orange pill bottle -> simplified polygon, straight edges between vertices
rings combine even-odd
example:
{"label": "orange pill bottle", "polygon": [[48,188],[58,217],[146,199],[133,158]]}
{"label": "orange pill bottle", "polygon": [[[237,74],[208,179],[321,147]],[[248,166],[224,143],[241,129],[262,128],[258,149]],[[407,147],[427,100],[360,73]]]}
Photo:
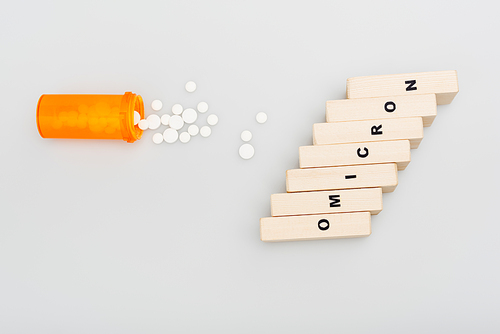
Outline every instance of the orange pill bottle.
{"label": "orange pill bottle", "polygon": [[138,112],[142,120],[144,116],[144,108],[142,96],[129,92],[122,95],[72,95],[44,94],[39,98],[36,115],[38,131],[43,138],[64,138],[87,139],[122,139],[131,143],[141,138],[143,132],[134,122],[134,111]]}

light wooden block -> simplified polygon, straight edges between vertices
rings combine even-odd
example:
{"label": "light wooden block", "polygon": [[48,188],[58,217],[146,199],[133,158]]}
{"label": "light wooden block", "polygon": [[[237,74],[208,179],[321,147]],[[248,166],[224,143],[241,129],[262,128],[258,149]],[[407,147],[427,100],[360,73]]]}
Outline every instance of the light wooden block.
{"label": "light wooden block", "polygon": [[423,137],[423,125],[422,118],[418,117],[411,118],[389,119],[328,123],[318,123],[313,125],[313,141],[314,145],[322,145],[361,142],[365,142],[408,139],[410,142],[410,147],[414,149],[418,147]]}
{"label": "light wooden block", "polygon": [[416,95],[396,96],[373,98],[334,100],[326,102],[326,122],[354,121],[359,120],[386,119],[412,117],[422,117],[424,127],[430,126],[437,114],[436,94],[425,94],[421,95]]}
{"label": "light wooden block", "polygon": [[396,163],[399,170],[404,170],[411,160],[410,143],[408,140],[400,140],[396,141],[390,141],[328,145],[312,146],[305,146],[299,147],[299,164],[300,168],[326,167],[383,163]]}
{"label": "light wooden block", "polygon": [[267,242],[305,240],[330,239],[364,237],[371,235],[371,216],[369,212],[358,212],[354,213],[347,213],[280,217],[271,217],[261,218],[260,223],[260,230],[261,240]]}
{"label": "light wooden block", "polygon": [[383,192],[390,192],[394,191],[398,183],[397,166],[394,162],[389,164],[380,164],[349,166],[302,169],[298,169],[288,170],[286,174],[286,184],[287,192],[298,192],[363,188],[381,187]]}
{"label": "light wooden block", "polygon": [[332,213],[367,211],[373,214],[378,214],[382,209],[382,192],[381,188],[367,188],[363,189],[339,190],[312,192],[286,193],[276,194],[271,195],[271,216],[285,216]]}
{"label": "light wooden block", "polygon": [[349,99],[404,95],[436,94],[437,102],[438,105],[451,103],[453,99],[459,90],[457,73],[454,69],[449,71],[444,71],[426,72],[402,74],[355,77],[347,79],[347,98]]}

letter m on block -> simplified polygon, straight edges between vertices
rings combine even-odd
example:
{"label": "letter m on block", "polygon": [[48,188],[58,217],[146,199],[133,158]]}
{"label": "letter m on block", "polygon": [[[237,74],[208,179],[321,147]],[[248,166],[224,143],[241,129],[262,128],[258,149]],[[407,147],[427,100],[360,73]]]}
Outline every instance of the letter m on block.
{"label": "letter m on block", "polygon": [[340,195],[329,195],[329,200],[331,201],[329,205],[331,206],[329,207],[339,207],[341,206],[340,201]]}

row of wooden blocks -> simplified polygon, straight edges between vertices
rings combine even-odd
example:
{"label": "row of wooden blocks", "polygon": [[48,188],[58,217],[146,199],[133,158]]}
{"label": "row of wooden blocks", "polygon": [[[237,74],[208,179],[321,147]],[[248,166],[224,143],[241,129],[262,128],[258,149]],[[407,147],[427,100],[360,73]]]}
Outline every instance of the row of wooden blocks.
{"label": "row of wooden blocks", "polygon": [[431,72],[361,77],[347,79],[347,99],[326,102],[326,123],[313,124],[313,145],[299,148],[299,169],[288,170],[286,174],[286,193],[271,195],[271,216],[260,220],[261,241],[282,241],[359,237],[371,235],[371,215],[382,211],[382,193],[394,191],[398,183],[397,172],[406,168],[410,161],[410,149],[417,149],[423,137],[423,128],[431,125],[436,115],[437,105],[450,103],[458,92],[458,80],[456,71]]}

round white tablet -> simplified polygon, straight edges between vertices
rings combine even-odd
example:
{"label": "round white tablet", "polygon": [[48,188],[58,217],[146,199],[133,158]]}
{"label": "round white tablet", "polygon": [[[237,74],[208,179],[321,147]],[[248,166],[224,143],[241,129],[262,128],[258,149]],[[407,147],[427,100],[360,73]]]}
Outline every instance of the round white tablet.
{"label": "round white tablet", "polygon": [[173,114],[178,115],[179,115],[183,112],[183,108],[182,105],[178,104],[174,104],[172,107],[172,110]]}
{"label": "round white tablet", "polygon": [[188,133],[192,136],[196,136],[199,132],[199,127],[197,125],[193,124],[188,127]]}
{"label": "round white tablet", "polygon": [[137,125],[139,122],[141,118],[141,116],[139,112],[135,111],[134,112],[134,125]]}
{"label": "round white tablet", "polygon": [[200,135],[203,137],[209,137],[211,135],[211,131],[210,127],[206,126],[202,126],[204,127],[201,127],[200,131]]}
{"label": "round white tablet", "polygon": [[214,114],[212,114],[207,117],[207,122],[208,124],[213,126],[217,124],[218,122],[218,117]]}
{"label": "round white tablet", "polygon": [[149,128],[149,125],[147,120],[145,119],[143,119],[138,122],[138,126],[141,130],[145,130]]}
{"label": "round white tablet", "polygon": [[165,114],[161,116],[161,123],[164,125],[169,125],[169,120],[171,116],[167,114]]}
{"label": "round white tablet", "polygon": [[189,133],[187,132],[182,132],[179,137],[179,139],[182,143],[186,143],[190,141],[191,137]]}
{"label": "round white tablet", "polygon": [[174,115],[170,117],[169,122],[169,126],[174,129],[177,130],[181,129],[184,125],[184,122],[181,116],[177,115]]}
{"label": "round white tablet", "polygon": [[175,130],[171,128],[169,128],[164,131],[163,136],[164,141],[168,143],[174,143],[178,138],[178,132]]}
{"label": "round white tablet", "polygon": [[190,124],[195,122],[197,118],[197,113],[194,109],[188,108],[184,110],[182,114],[182,119],[183,119],[185,123]]}
{"label": "round white tablet", "polygon": [[239,153],[240,157],[246,160],[252,158],[254,155],[255,151],[253,146],[249,144],[243,144],[239,149]]}
{"label": "round white tablet", "polygon": [[161,124],[161,120],[159,116],[155,114],[151,115],[150,114],[147,118],[147,121],[150,129],[154,130],[159,128]]}
{"label": "round white tablet", "polygon": [[241,133],[241,139],[246,142],[250,141],[252,138],[252,133],[250,131],[246,130]]}
{"label": "round white tablet", "polygon": [[152,138],[152,140],[155,144],[159,144],[163,142],[164,138],[162,133],[155,133]]}
{"label": "round white tablet", "polygon": [[262,124],[266,122],[268,117],[267,118],[267,114],[263,112],[259,112],[256,116],[256,119],[258,123]]}
{"label": "round white tablet", "polygon": [[208,107],[209,108],[207,103],[205,102],[200,102],[197,106],[197,110],[201,113],[206,113],[204,112],[208,111]]}
{"label": "round white tablet", "polygon": [[195,91],[196,89],[196,83],[192,81],[190,81],[186,83],[185,88],[189,93],[190,91],[190,93]]}
{"label": "round white tablet", "polygon": [[158,111],[162,109],[162,102],[159,100],[154,100],[153,102],[152,100],[151,107],[154,111]]}

